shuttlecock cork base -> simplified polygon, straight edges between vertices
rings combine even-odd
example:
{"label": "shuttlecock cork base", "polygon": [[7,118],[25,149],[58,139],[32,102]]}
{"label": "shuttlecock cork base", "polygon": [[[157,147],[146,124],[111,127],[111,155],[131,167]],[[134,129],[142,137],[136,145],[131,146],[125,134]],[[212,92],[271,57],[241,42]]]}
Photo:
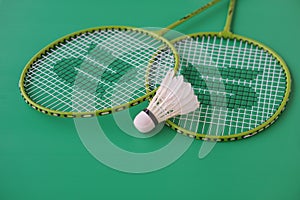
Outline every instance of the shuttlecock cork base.
{"label": "shuttlecock cork base", "polygon": [[157,124],[177,115],[181,115],[186,114],[195,110],[199,107],[199,103],[196,95],[195,95],[190,83],[184,82],[182,75],[178,76],[174,76],[174,71],[170,70],[162,81],[160,86],[156,93],[156,94],[150,102],[149,106],[137,115],[134,120],[134,125],[140,132],[145,133],[149,132],[154,129]]}
{"label": "shuttlecock cork base", "polygon": [[134,121],[134,124],[135,126],[140,132],[145,133],[149,132],[153,129],[155,128],[155,127],[158,123],[158,121],[151,111],[147,109],[145,109],[137,115]]}

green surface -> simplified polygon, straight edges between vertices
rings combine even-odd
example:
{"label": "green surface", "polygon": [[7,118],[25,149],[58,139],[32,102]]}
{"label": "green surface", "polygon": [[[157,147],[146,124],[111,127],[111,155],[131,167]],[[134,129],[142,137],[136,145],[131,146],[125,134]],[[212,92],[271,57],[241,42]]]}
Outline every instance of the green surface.
{"label": "green surface", "polygon": [[[102,25],[129,25],[139,27],[155,26],[163,27],[203,4],[206,1],[194,0],[174,3],[170,0],[140,1],[136,0],[120,1],[98,1],[87,0],[83,2],[74,1],[44,1],[30,0],[24,1],[0,0],[0,34],[1,38],[0,71],[1,128],[0,137],[0,200],[31,199],[201,199],[216,200],[229,199],[296,200],[300,199],[300,135],[296,128],[298,121],[300,94],[298,90],[300,75],[299,66],[300,2],[296,0],[280,1],[238,0],[233,31],[259,41],[274,49],[287,62],[293,78],[291,99],[286,110],[274,125],[258,135],[246,140],[224,143],[218,143],[209,155],[202,160],[197,157],[203,141],[194,141],[188,150],[173,164],[158,171],[145,174],[133,174],[121,172],[107,167],[93,157],[86,149],[79,138],[73,120],[46,116],[32,109],[22,101],[17,86],[20,74],[27,61],[38,51],[52,41],[62,36],[81,29]],[[174,132],[166,127],[159,135],[146,139],[131,138],[117,127],[113,116],[106,116],[98,119],[110,140],[121,148],[134,152],[146,152],[161,148],[174,138]],[[177,30],[187,34],[200,31],[217,31],[223,28],[227,9],[226,4],[222,3],[204,14],[177,28]],[[130,109],[132,117],[146,104]]]}

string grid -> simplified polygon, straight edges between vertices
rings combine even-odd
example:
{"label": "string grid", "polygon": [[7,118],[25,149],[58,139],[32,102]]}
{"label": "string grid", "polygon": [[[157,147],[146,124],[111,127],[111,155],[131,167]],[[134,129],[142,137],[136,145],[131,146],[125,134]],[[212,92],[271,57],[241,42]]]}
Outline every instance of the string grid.
{"label": "string grid", "polygon": [[[197,133],[214,136],[228,136],[252,130],[267,121],[270,117],[274,115],[284,98],[286,89],[286,79],[284,70],[277,59],[267,51],[246,41],[231,39],[220,38],[216,36],[199,36],[195,37],[191,37],[178,41],[174,44],[180,56],[180,67],[178,73],[183,75],[186,81],[191,83],[200,103],[200,107],[195,111],[186,115],[178,116],[169,120],[183,129]],[[153,85],[159,84],[161,80],[160,76],[151,79]]]}
{"label": "string grid", "polygon": [[82,33],[57,44],[34,61],[26,74],[24,84],[25,90],[30,99],[40,105],[47,108],[64,112],[91,112],[121,105],[134,100],[146,94],[145,85],[145,75],[150,61],[155,53],[159,52],[163,49],[168,52],[165,57],[161,58],[161,63],[168,68],[173,68],[175,64],[174,54],[167,46],[164,42],[152,36],[139,31],[128,29],[124,30],[114,29],[108,29]]}

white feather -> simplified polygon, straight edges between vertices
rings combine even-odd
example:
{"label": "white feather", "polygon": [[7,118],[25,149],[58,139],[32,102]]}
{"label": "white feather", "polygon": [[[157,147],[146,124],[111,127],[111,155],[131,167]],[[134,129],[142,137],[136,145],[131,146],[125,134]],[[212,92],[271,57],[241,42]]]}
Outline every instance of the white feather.
{"label": "white feather", "polygon": [[[147,108],[155,117],[158,122],[159,123],[177,115],[181,115],[186,114],[195,110],[199,107],[199,103],[196,95],[194,95],[194,92],[190,83],[185,83],[182,75],[178,76],[174,76],[174,71],[170,70],[162,81],[160,86],[152,100]],[[139,120],[142,120],[142,118],[139,119],[139,115],[135,118],[134,123],[138,130],[144,130],[140,132],[145,132],[145,127],[141,127],[141,124],[146,124]],[[143,121],[146,118],[143,114]]]}

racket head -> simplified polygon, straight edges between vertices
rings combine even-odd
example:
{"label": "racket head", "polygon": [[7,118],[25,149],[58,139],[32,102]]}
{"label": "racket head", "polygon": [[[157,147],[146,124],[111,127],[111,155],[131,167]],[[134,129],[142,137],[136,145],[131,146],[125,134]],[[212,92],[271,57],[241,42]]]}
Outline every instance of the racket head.
{"label": "racket head", "polygon": [[[82,30],[65,36],[51,43],[37,53],[26,65],[20,77],[19,86],[21,94],[24,99],[32,108],[49,115],[72,118],[73,117],[91,117],[97,115],[104,115],[123,110],[126,108],[139,104],[154,95],[155,91],[147,93],[145,89],[145,71],[151,63],[150,61],[154,53],[158,52],[162,49],[169,51],[170,55],[165,61],[166,66],[177,69],[179,62],[179,58],[176,50],[170,42],[161,36],[150,31],[134,27],[120,26],[103,26]],[[109,95],[114,95],[114,100],[110,99]],[[113,90],[117,94],[110,94]],[[124,100],[120,96],[124,95]]]}
{"label": "racket head", "polygon": [[[172,118],[166,121],[166,124],[179,133],[198,139],[214,141],[229,141],[242,139],[255,135],[271,125],[279,116],[285,108],[291,89],[291,78],[289,70],[284,60],[274,51],[265,45],[252,39],[224,31],[225,32],[209,32],[192,34],[178,38],[172,41],[180,56],[180,64],[178,69],[178,73],[184,76],[185,80],[191,83],[201,105],[197,110],[189,114]],[[149,85],[153,87],[161,81],[161,76],[153,76]]]}

